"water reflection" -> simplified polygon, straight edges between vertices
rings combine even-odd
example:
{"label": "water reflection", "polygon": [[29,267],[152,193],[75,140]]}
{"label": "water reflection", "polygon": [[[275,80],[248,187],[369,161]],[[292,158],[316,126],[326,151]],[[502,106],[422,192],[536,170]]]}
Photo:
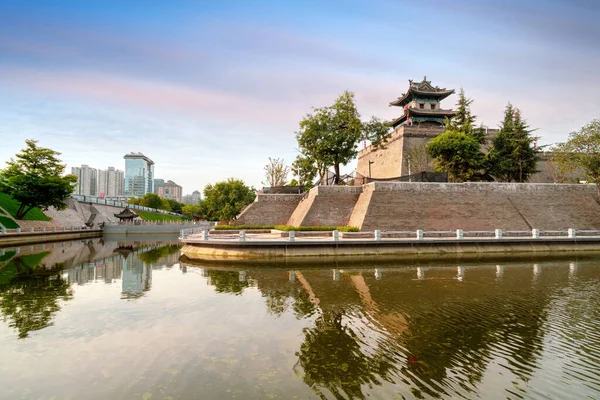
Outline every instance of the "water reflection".
{"label": "water reflection", "polygon": [[[0,255],[0,341],[6,344],[7,360],[13,360],[11,369],[0,367],[0,387],[15,378],[15,386],[35,386],[31,395],[0,388],[0,398],[72,397],[77,398],[133,398],[159,393],[159,397],[192,398],[201,393],[207,398],[329,398],[333,399],[398,398],[573,398],[600,397],[600,264],[597,260],[544,261],[524,263],[440,265],[326,265],[307,267],[268,268],[258,265],[238,268],[227,265],[194,265],[179,259],[179,247],[175,240],[96,240],[5,250]],[[87,358],[60,367],[74,374],[83,368],[91,383],[111,378],[111,383],[92,393],[57,384],[31,361],[42,348],[19,345],[23,343],[48,344],[67,354],[75,336],[95,344],[83,348]],[[112,367],[96,372],[96,359]]]}

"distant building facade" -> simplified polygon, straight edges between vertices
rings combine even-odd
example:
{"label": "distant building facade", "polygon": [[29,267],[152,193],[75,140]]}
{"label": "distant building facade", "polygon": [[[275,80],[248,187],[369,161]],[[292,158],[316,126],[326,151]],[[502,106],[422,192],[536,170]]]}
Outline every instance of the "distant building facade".
{"label": "distant building facade", "polygon": [[201,199],[201,193],[197,190],[196,190],[191,194],[190,194],[183,196],[182,201],[185,204],[198,204]]}
{"label": "distant building facade", "polygon": [[166,180],[162,179],[155,178],[153,181],[153,186],[154,188],[153,193],[158,194],[158,186],[164,184]]}
{"label": "distant building facade", "polygon": [[77,177],[77,183],[75,189],[73,193],[78,195],[93,196],[97,196],[97,183],[98,171],[94,168],[90,168],[89,165],[81,165],[81,167],[72,167],[71,173]]}
{"label": "distant building facade", "polygon": [[149,158],[141,153],[132,153],[134,152],[124,155],[125,163],[125,195],[129,197],[142,197],[147,193],[153,193],[154,181],[154,162]]}
{"label": "distant building facade", "polygon": [[97,193],[98,197],[104,198],[109,197],[117,197],[124,196],[125,175],[123,171],[115,169],[114,167],[108,167],[108,170],[98,170],[98,188]]}
{"label": "distant building facade", "polygon": [[182,202],[182,187],[174,182],[170,180],[165,183],[161,184],[157,186],[157,192],[158,196],[164,198],[177,200],[178,202]]}

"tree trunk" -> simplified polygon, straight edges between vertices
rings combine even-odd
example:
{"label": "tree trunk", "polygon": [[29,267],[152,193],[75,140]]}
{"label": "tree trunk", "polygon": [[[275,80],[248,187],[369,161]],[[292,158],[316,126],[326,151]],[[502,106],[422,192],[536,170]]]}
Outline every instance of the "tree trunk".
{"label": "tree trunk", "polygon": [[339,162],[336,162],[334,165],[335,177],[334,184],[337,185],[339,184],[340,178],[340,169]]}

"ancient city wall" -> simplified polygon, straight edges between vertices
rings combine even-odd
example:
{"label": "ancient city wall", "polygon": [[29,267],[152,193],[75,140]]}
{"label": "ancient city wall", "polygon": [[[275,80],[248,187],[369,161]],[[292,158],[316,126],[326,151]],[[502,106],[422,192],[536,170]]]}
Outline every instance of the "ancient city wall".
{"label": "ancient city wall", "polygon": [[287,224],[293,226],[334,226],[347,225],[349,219],[356,203],[362,190],[362,186],[318,186],[310,190],[305,196],[289,219]]}
{"label": "ancient city wall", "polygon": [[245,209],[242,212],[235,221],[234,225],[282,225],[286,224],[302,198],[302,194],[258,194],[253,202]]}
{"label": "ancient city wall", "polygon": [[[398,182],[376,182],[361,186],[322,186],[311,189],[298,203],[274,200],[274,195],[264,195],[244,212],[245,221],[258,221],[249,225],[274,225],[269,215],[277,215],[277,221],[281,221],[289,214],[287,224],[296,226],[319,225],[345,225],[356,226],[365,232],[377,229],[392,231],[410,231],[421,229],[428,231],[453,230],[457,229],[491,231],[495,229],[514,230],[528,230],[532,229],[553,230],[572,228],[579,229],[600,229],[600,206],[595,185],[529,184],[509,183],[420,183]],[[281,207],[281,203],[287,203],[285,208]]]}

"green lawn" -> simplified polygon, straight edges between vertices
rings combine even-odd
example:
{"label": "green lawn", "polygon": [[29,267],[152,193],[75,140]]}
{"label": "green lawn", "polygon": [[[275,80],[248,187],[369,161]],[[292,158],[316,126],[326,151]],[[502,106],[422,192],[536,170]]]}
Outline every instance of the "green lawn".
{"label": "green lawn", "polygon": [[138,210],[134,210],[143,220],[150,221],[186,221],[188,220],[182,218],[166,214],[155,213],[151,212]]}
{"label": "green lawn", "polygon": [[[5,193],[0,193],[0,206],[2,207],[15,218],[19,207],[18,203]],[[51,218],[47,217],[40,209],[36,207],[29,212],[24,218],[24,220],[49,221],[51,221]]]}
{"label": "green lawn", "polygon": [[14,229],[19,228],[19,225],[15,223],[12,219],[5,216],[0,215],[0,224],[1,224],[7,229]]}

